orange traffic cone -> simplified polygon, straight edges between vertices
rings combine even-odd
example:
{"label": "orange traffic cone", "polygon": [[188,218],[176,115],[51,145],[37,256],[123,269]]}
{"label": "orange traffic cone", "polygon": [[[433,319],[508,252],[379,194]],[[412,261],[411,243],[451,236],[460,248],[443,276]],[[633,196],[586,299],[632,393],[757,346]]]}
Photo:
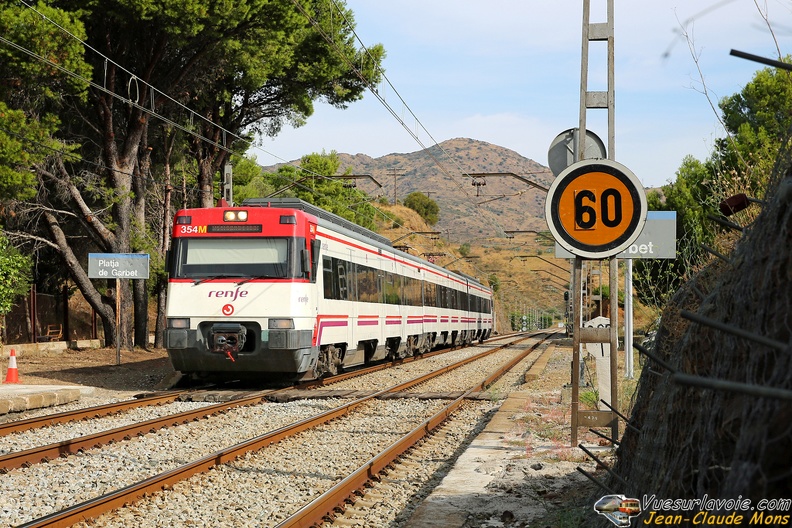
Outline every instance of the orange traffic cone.
{"label": "orange traffic cone", "polygon": [[5,384],[19,383],[18,373],[15,350],[12,348],[10,352],[10,356],[6,375]]}

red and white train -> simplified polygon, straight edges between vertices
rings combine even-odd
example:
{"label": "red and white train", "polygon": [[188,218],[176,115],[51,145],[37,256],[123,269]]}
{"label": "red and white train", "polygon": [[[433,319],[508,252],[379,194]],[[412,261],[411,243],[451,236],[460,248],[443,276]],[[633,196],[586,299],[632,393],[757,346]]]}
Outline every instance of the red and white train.
{"label": "red and white train", "polygon": [[488,338],[493,328],[492,290],[470,277],[455,273],[392,247],[389,239],[298,199],[250,199],[239,206],[180,210],[176,215],[168,266],[169,276],[165,346],[175,369],[194,378],[233,379],[309,379],[335,374],[344,368],[423,353],[437,347],[468,344]]}

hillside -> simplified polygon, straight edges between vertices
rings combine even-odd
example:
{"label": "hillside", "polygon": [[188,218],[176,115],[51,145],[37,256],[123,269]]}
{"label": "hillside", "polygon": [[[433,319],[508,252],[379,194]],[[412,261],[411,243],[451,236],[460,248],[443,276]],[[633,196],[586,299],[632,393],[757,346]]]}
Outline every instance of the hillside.
{"label": "hillside", "polygon": [[[401,205],[378,206],[389,218],[399,220],[396,227],[393,222],[381,221],[378,231],[399,246],[404,246],[409,253],[431,259],[441,266],[475,277],[486,284],[492,276],[496,276],[501,286],[495,297],[496,327],[501,332],[511,330],[508,324],[510,314],[526,315],[530,318],[543,314],[552,314],[562,320],[565,312],[563,296],[569,281],[569,260],[553,258],[553,243],[533,234],[517,234],[514,239],[473,240],[468,258],[462,258],[459,249],[460,244],[450,243],[444,237],[422,234],[437,229],[426,224],[420,216],[412,210]],[[636,303],[635,318],[635,328],[645,328],[653,322],[655,314]],[[618,315],[623,322],[624,313]]]}
{"label": "hillside", "polygon": [[[553,177],[548,168],[511,150],[485,142],[464,138],[456,138],[427,149],[411,153],[395,153],[376,158],[361,154],[338,153],[343,173],[349,169],[352,174],[370,174],[382,187],[367,180],[360,180],[357,186],[372,196],[382,195],[392,204],[395,198],[400,202],[409,194],[416,191],[426,193],[440,205],[440,220],[434,229],[441,231],[455,243],[462,243],[474,238],[504,236],[503,230],[546,229],[544,218],[544,193],[511,176],[494,176],[474,179],[481,185],[473,186],[473,178],[466,175],[473,173],[513,173],[549,187]],[[276,165],[263,168],[268,172],[276,170]]]}
{"label": "hillside", "polygon": [[[471,173],[513,173],[549,187],[554,177],[548,168],[509,149],[473,139],[458,138],[443,142],[433,148],[411,153],[395,153],[376,158],[361,154],[338,153],[342,172],[371,175],[382,187],[366,179],[358,180],[358,187],[373,196],[382,195],[392,205],[394,201],[394,191],[399,202],[412,192],[424,192],[440,205],[440,221],[430,227],[414,211],[400,205],[377,206],[388,216],[399,221],[381,221],[379,231],[398,245],[406,245],[411,254],[430,258],[439,264],[486,281],[494,274],[503,285],[496,296],[496,313],[499,331],[508,330],[506,323],[510,313],[525,314],[554,313],[563,319],[564,311],[563,294],[569,283],[569,260],[554,258],[553,243],[533,233],[519,233],[510,238],[503,231],[520,230],[547,231],[544,215],[545,193],[511,176],[490,176],[475,179],[484,185],[474,186]],[[641,329],[649,325],[657,315],[636,304],[634,328]],[[470,259],[461,259],[460,245],[470,244]],[[439,236],[409,233],[439,231]],[[276,165],[262,168],[268,172],[275,172]]]}

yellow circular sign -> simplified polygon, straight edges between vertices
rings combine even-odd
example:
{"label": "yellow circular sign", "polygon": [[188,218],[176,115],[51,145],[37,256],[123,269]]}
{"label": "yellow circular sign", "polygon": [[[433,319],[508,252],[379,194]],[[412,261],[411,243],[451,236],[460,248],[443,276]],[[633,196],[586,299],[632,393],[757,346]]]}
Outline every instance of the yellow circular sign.
{"label": "yellow circular sign", "polygon": [[575,255],[596,259],[615,255],[630,245],[641,232],[646,219],[647,205],[644,189],[634,174],[625,167],[610,160],[585,160],[570,166],[557,177],[549,189],[546,205],[546,215],[548,226],[559,244]]}

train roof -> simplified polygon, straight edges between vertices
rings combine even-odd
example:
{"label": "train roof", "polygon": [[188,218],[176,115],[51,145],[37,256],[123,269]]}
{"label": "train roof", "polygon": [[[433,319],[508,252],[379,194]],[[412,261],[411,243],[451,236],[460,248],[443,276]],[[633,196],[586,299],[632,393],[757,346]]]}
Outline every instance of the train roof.
{"label": "train roof", "polygon": [[393,247],[390,239],[357,224],[300,199],[291,197],[284,198],[249,198],[244,200],[241,205],[246,206],[254,206],[301,210],[337,227],[342,231],[346,230],[358,235],[355,239],[362,235],[371,241],[373,245],[383,247],[408,260],[421,263],[438,271],[457,276],[486,288],[478,279],[464,274],[458,271],[452,271],[400,250]]}
{"label": "train roof", "polygon": [[348,230],[365,236],[389,247],[392,247],[391,241],[386,237],[326,210],[297,198],[288,197],[284,198],[250,198],[246,199],[241,203],[245,206],[257,206],[300,210],[313,215],[321,219],[334,224]]}

